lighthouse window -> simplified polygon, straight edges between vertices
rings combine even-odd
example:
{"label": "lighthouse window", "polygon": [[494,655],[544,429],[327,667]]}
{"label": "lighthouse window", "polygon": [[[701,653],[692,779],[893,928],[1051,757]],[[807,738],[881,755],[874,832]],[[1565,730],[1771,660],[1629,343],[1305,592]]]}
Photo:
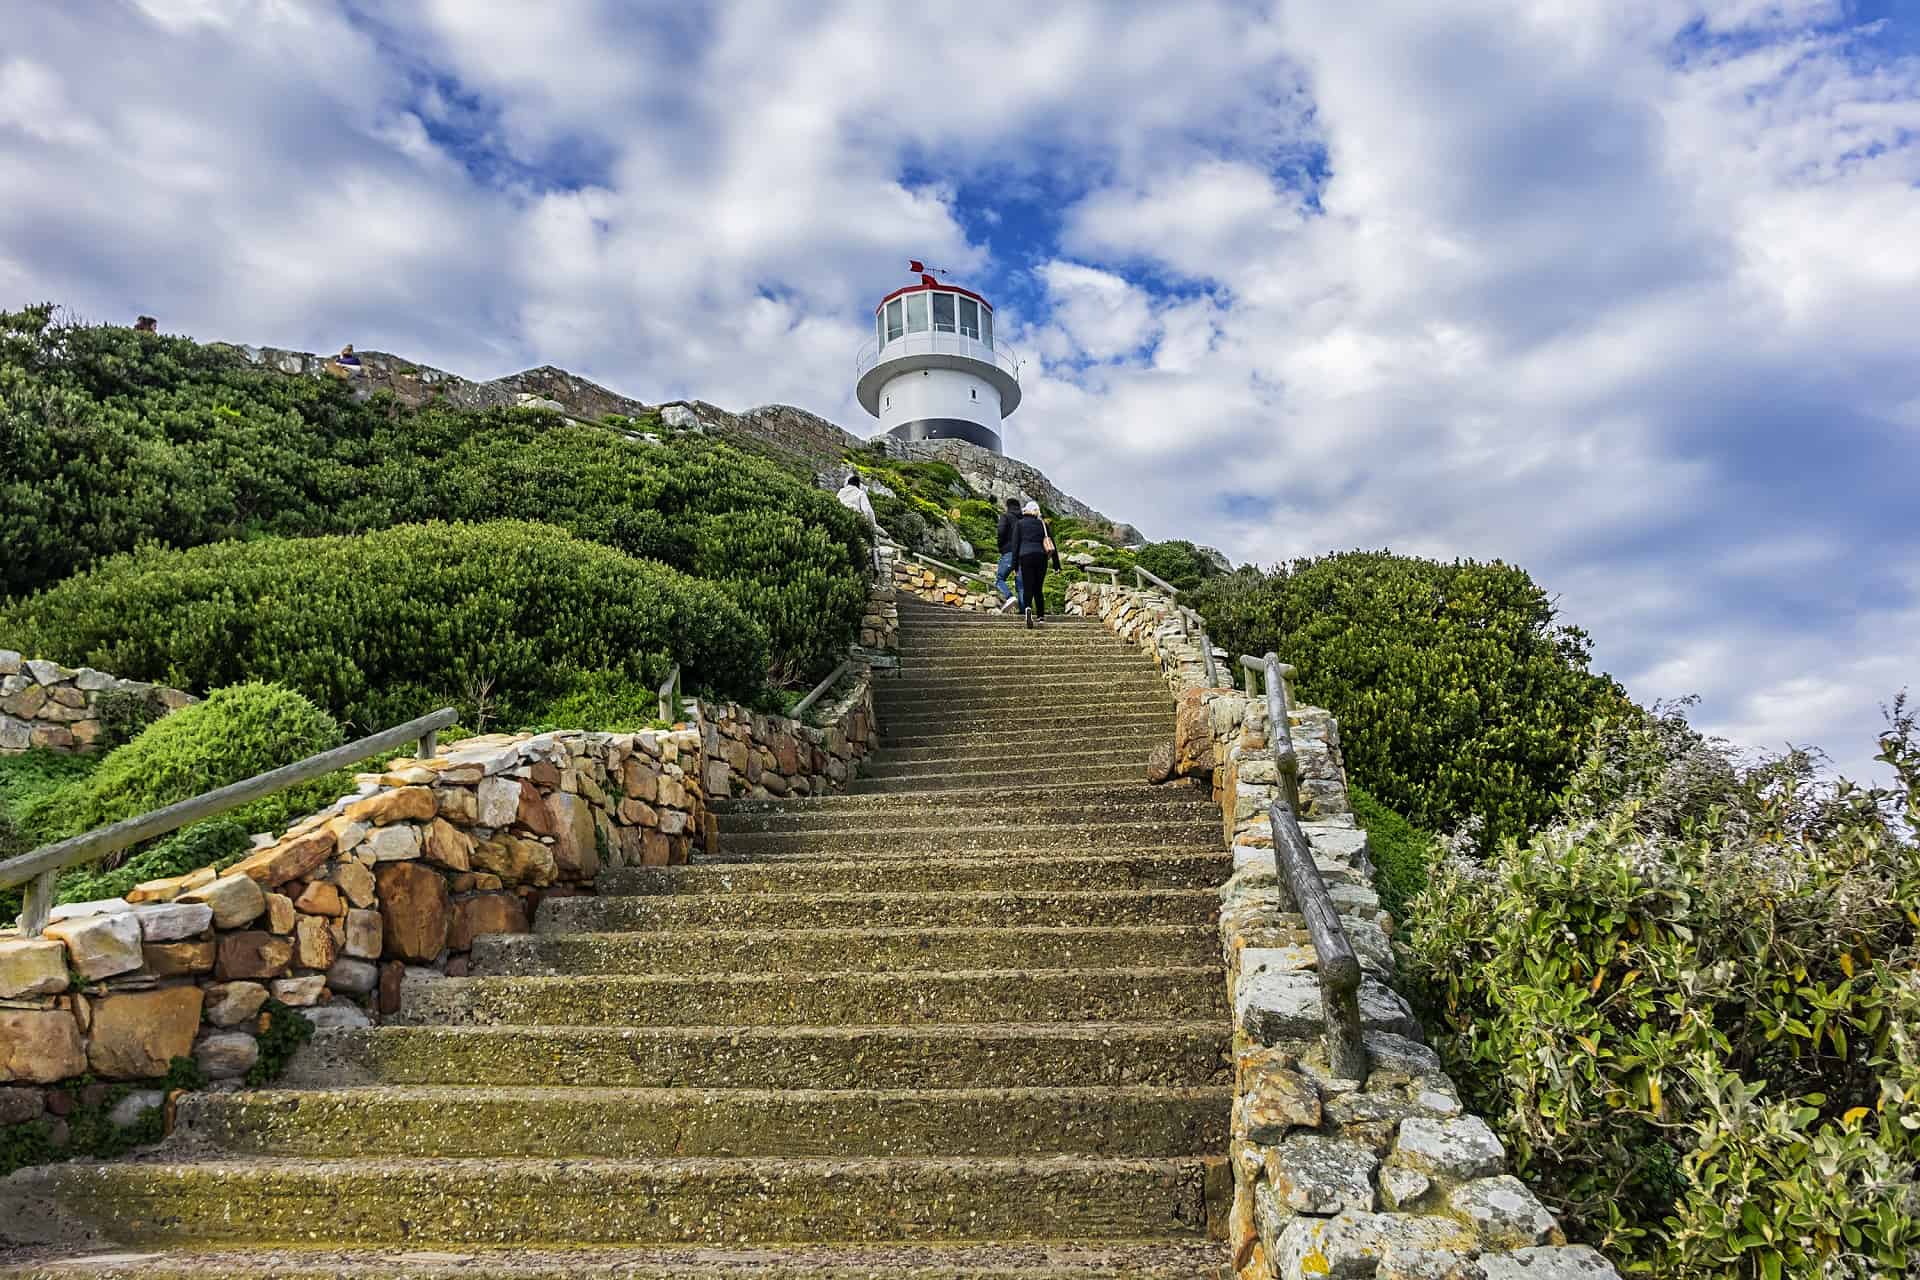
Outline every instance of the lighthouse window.
{"label": "lighthouse window", "polygon": [[876,333],[877,345],[883,346],[886,341],[885,326],[884,317],[882,312],[876,312]]}
{"label": "lighthouse window", "polygon": [[980,338],[980,309],[978,303],[971,299],[962,298],[958,299],[958,330],[962,335],[976,340]]}
{"label": "lighthouse window", "polygon": [[896,299],[887,304],[885,311],[885,339],[890,342],[900,337],[903,333],[902,300]]}
{"label": "lighthouse window", "polygon": [[929,327],[927,297],[925,293],[910,294],[904,299],[906,306],[906,328],[909,333],[927,332]]}
{"label": "lighthouse window", "polygon": [[981,306],[981,339],[986,346],[993,346],[993,328],[992,313],[989,307]]}
{"label": "lighthouse window", "polygon": [[933,327],[936,332],[955,333],[955,296],[947,293],[935,293],[931,295],[932,305]]}

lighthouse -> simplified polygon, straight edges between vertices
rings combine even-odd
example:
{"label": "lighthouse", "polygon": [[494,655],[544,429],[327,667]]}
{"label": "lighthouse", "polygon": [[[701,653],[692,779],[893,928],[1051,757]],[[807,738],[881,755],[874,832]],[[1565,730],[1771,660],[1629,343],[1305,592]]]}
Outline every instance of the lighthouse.
{"label": "lighthouse", "polygon": [[996,341],[993,308],[981,294],[939,281],[916,261],[910,268],[920,274],[919,282],[889,293],[874,310],[874,337],[857,357],[857,398],[864,409],[879,420],[884,433],[902,441],[957,439],[1002,454],[1002,423],[1020,404],[1019,364],[1009,349]]}

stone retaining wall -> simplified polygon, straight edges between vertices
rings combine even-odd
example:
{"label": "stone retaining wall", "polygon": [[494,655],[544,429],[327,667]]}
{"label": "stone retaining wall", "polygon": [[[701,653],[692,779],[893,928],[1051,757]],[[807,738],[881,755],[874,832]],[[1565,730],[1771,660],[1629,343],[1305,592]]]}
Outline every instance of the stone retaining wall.
{"label": "stone retaining wall", "polygon": [[[290,827],[235,865],[141,884],[123,898],[57,907],[42,939],[0,932],[0,1126],[64,1115],[74,1100],[62,1083],[88,1072],[101,1081],[147,1080],[164,1075],[174,1057],[192,1057],[218,1087],[234,1087],[259,1058],[269,998],[298,1009],[317,1025],[362,1025],[396,1011],[409,970],[464,976],[474,937],[525,931],[545,897],[591,892],[601,867],[681,865],[711,845],[714,799],[822,793],[845,782],[877,740],[870,676],[862,669],[809,725],[731,705],[693,705],[690,723],[628,735],[575,731],[480,737],[446,745],[432,760],[394,759],[381,772],[358,775],[356,791]],[[141,1107],[160,1105],[160,1095],[137,1094]]]}
{"label": "stone retaining wall", "polygon": [[1411,1008],[1397,992],[1390,919],[1378,906],[1366,837],[1350,813],[1336,721],[1322,708],[1292,707],[1291,733],[1300,768],[1301,825],[1363,969],[1361,1008],[1371,1069],[1363,1082],[1340,1081],[1326,1070],[1316,953],[1275,867],[1268,807],[1278,790],[1264,699],[1206,685],[1203,656],[1166,597],[1151,591],[1082,582],[1068,587],[1067,612],[1096,617],[1154,657],[1178,701],[1176,738],[1161,761],[1163,773],[1206,781],[1219,803],[1236,870],[1221,891],[1220,925],[1234,1019],[1235,1087],[1230,1155],[1236,1188],[1228,1229],[1235,1280],[1371,1277],[1384,1280],[1619,1280],[1613,1267],[1589,1247],[1568,1245],[1552,1215],[1507,1168],[1506,1152],[1489,1126],[1462,1110],[1457,1090],[1423,1037]]}
{"label": "stone retaining wall", "polygon": [[90,668],[68,668],[49,661],[23,658],[19,652],[0,649],[0,754],[14,754],[34,747],[66,752],[93,751],[116,714],[137,717],[140,723],[198,700],[181,691],[143,682],[124,680]]}

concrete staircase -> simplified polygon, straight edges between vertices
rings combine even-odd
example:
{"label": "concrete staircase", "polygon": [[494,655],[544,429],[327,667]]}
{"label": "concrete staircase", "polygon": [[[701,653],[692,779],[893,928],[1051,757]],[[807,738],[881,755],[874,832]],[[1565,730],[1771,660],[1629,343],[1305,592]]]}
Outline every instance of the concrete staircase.
{"label": "concrete staircase", "polygon": [[29,1176],[47,1212],[85,1219],[118,1244],[170,1252],[46,1264],[46,1274],[171,1275],[952,1277],[1216,1277],[1228,1197],[1229,1023],[1216,927],[1217,887],[1230,872],[1217,808],[1193,790],[1151,789],[1139,781],[1148,747],[1172,730],[1172,702],[1148,663],[1101,627],[1071,618],[1029,632],[1016,620],[901,603],[902,675],[878,687],[889,744],[847,796],[726,804],[719,855],[692,866],[606,872],[599,897],[548,899],[531,934],[480,939],[475,974],[410,989],[403,1025],[322,1031],[279,1089],[183,1098],[175,1140],[145,1163],[51,1166]]}

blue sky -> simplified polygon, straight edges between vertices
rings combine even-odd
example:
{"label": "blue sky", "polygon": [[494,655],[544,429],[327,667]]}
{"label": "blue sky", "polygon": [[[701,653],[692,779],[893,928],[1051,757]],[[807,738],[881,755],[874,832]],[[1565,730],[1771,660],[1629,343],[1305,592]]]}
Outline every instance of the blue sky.
{"label": "blue sky", "polygon": [[873,304],[919,256],[992,296],[1027,366],[1008,445],[1074,493],[1160,537],[1188,536],[1257,563],[1352,546],[1508,560],[1526,566],[1594,636],[1597,660],[1643,700],[1699,693],[1702,724],[1756,747],[1811,743],[1865,773],[1882,704],[1920,669],[1920,0],[1297,0],[1156,5],[979,1],[955,22],[876,0],[765,0],[678,6],[561,0],[531,6],[459,0],[73,0],[13,9],[0,50],[0,301],[59,300],[92,319],[153,313],[170,332],[319,350],[355,341],[479,377],[555,362],[641,398],[800,404],[862,431],[850,370]]}

